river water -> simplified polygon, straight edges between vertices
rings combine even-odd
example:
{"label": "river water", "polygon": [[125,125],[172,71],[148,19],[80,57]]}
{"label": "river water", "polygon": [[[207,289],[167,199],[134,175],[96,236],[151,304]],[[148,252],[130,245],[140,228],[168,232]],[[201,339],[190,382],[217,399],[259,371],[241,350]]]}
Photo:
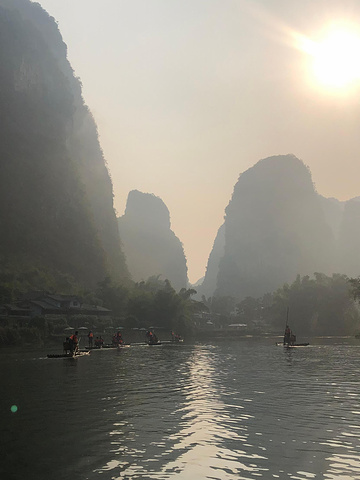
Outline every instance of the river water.
{"label": "river water", "polygon": [[106,350],[92,352],[90,356],[73,359],[46,359],[46,351],[32,351],[0,350],[1,397],[0,478],[4,480],[19,479],[29,480],[56,479],[94,480],[127,479],[228,480],[251,479],[360,479],[360,341],[355,339],[310,339],[311,346],[289,350],[275,346],[275,339],[243,338],[202,343],[156,346],[133,346],[122,351]]}

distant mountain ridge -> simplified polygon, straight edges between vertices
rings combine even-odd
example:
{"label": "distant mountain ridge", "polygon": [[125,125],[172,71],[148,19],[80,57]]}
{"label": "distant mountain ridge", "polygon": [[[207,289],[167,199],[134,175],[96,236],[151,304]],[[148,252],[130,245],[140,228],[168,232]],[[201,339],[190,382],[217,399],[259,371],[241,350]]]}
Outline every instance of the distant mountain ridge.
{"label": "distant mountain ridge", "polygon": [[128,267],[133,279],[138,282],[147,279],[151,276],[160,275],[162,279],[168,279],[177,292],[182,288],[186,288],[188,283],[186,260],[182,244],[171,229],[169,210],[161,199],[152,194],[134,190],[129,193],[124,215],[118,219],[119,232],[123,243],[123,248],[126,256]]}
{"label": "distant mountain ridge", "polygon": [[18,264],[62,275],[70,274],[77,281],[84,285],[92,286],[108,275],[120,280],[129,277],[121,247],[113,204],[112,184],[102,153],[94,120],[82,98],[80,81],[75,77],[67,58],[66,46],[62,39],[56,23],[38,4],[25,0],[0,0],[0,108],[2,112],[0,122],[0,262],[10,272]]}
{"label": "distant mountain ridge", "polygon": [[287,282],[292,282],[297,274],[310,275],[317,271],[329,274],[336,272],[351,275],[360,275],[360,257],[358,249],[360,242],[360,202],[358,198],[345,202],[322,197],[315,191],[310,172],[303,162],[293,155],[278,155],[261,160],[241,175],[234,189],[231,201],[227,207],[224,225],[220,227],[213,249],[210,255],[203,284],[197,288],[200,295],[229,295],[241,300],[247,296],[256,297],[275,290]]}

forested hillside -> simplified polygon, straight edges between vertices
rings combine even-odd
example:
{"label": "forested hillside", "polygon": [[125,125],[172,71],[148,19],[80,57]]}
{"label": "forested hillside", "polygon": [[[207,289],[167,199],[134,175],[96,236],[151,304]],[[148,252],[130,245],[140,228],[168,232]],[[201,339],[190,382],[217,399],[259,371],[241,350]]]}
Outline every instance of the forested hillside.
{"label": "forested hillside", "polygon": [[150,277],[160,275],[162,279],[168,279],[177,291],[187,286],[187,264],[182,244],[171,229],[169,210],[161,199],[154,195],[133,190],[129,193],[125,213],[118,221],[120,234],[130,273],[135,281],[146,280]]}
{"label": "forested hillside", "polygon": [[0,188],[0,255],[2,282],[10,281],[15,275],[21,284],[21,276],[31,276],[33,285],[40,276],[42,283],[52,283],[60,288],[66,277],[86,286],[92,286],[109,274],[119,280],[127,279],[128,273],[121,247],[113,204],[112,185],[99,143],[95,122],[82,98],[81,86],[66,58],[67,48],[61,37],[56,22],[38,5],[26,0],[0,0]]}

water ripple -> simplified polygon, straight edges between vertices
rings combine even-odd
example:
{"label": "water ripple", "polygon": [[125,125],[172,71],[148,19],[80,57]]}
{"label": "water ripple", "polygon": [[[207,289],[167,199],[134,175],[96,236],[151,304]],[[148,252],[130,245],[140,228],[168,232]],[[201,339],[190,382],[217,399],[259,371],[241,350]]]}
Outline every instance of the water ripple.
{"label": "water ripple", "polygon": [[[21,478],[38,480],[52,478],[53,465],[59,458],[66,459],[62,472],[62,477],[82,480],[153,479],[203,480],[207,479],[222,480],[286,478],[305,480],[313,478],[340,479],[360,479],[360,428],[358,423],[360,412],[360,346],[343,343],[315,345],[311,348],[288,351],[260,341],[248,339],[211,345],[184,345],[180,348],[135,348],[122,352],[100,352],[76,362],[49,360],[32,355],[30,361],[6,361],[0,381],[8,386],[0,400],[2,412],[13,404],[19,405],[19,415],[4,416],[3,432],[0,446],[7,456],[8,471],[0,478],[11,478],[10,472],[15,468]],[[41,471],[30,468],[40,443],[45,454]],[[16,454],[17,450],[22,452],[21,461]]]}

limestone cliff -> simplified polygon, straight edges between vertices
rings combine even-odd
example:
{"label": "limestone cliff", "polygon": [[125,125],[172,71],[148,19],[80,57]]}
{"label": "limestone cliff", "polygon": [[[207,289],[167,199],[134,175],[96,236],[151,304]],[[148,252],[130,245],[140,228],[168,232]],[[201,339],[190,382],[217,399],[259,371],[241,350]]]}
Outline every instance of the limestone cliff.
{"label": "limestone cliff", "polygon": [[315,271],[329,273],[333,271],[334,250],[335,246],[333,234],[326,221],[319,197],[314,188],[310,172],[303,162],[292,155],[279,155],[262,160],[241,175],[236,185],[230,202],[226,209],[224,254],[217,256],[218,267],[216,295],[230,295],[240,300],[248,296],[256,297],[275,290],[285,282],[290,282],[299,274],[311,274]]}
{"label": "limestone cliff", "polygon": [[196,288],[197,292],[196,297],[199,301],[203,295],[206,298],[211,297],[216,290],[217,286],[217,277],[219,269],[219,264],[224,254],[225,244],[225,223],[219,229],[213,245],[213,247],[208,259],[206,271],[205,276],[202,283]]}
{"label": "limestone cliff", "polygon": [[340,226],[337,244],[337,251],[338,271],[352,277],[356,277],[360,275],[360,197],[356,197],[344,203],[344,209]]}
{"label": "limestone cliff", "polygon": [[178,290],[187,286],[187,266],[182,244],[171,229],[169,210],[161,199],[151,194],[134,190],[129,193],[125,213],[118,221],[120,235],[123,243],[124,252],[127,260],[128,267],[133,279],[138,282],[146,279],[151,276],[161,275],[161,278],[169,280],[174,288]]}
{"label": "limestone cliff", "polygon": [[82,98],[80,81],[76,78],[67,58],[67,50],[55,21],[38,4],[25,0],[0,0],[0,191],[0,261],[10,272],[17,262],[23,271],[25,265],[61,275],[70,275],[77,281],[85,285],[93,286],[107,275],[126,280],[128,273],[121,247],[113,204],[112,185],[99,143],[95,122]]}

